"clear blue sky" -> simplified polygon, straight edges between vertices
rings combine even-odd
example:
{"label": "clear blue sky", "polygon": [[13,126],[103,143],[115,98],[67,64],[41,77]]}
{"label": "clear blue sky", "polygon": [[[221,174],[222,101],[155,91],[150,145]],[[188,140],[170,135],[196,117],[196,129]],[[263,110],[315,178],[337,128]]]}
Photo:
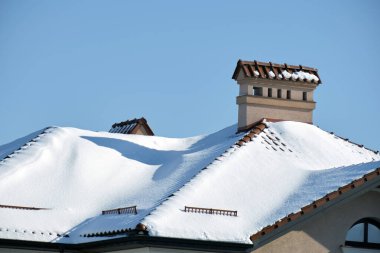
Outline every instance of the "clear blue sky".
{"label": "clear blue sky", "polygon": [[380,0],[342,1],[118,1],[75,0],[70,1],[0,0],[0,143],[3,144],[49,125],[70,126],[99,131],[108,130],[113,123],[136,117],[145,116],[157,135],[181,137],[213,132],[237,122],[237,107],[235,103],[238,87],[231,78],[237,59],[268,61],[317,67],[323,83],[316,92],[317,109],[314,113],[316,125],[374,149],[380,150],[380,73]]}

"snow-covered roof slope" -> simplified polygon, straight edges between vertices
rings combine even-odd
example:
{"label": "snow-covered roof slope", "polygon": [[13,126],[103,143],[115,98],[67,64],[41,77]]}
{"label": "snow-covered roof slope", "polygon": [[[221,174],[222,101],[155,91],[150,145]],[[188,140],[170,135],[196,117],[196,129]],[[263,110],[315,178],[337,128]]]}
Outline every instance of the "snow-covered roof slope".
{"label": "snow-covered roof slope", "polygon": [[[0,205],[46,208],[49,210],[34,210],[7,208],[0,208],[0,238],[46,241],[52,241],[68,231],[74,233],[74,228],[81,223],[88,224],[77,229],[78,234],[117,229],[134,228],[138,222],[165,199],[181,187],[206,166],[238,140],[240,136],[235,134],[235,127],[230,127],[210,135],[181,139],[93,132],[72,128],[53,127],[40,134],[35,141],[26,143],[21,149],[19,140],[1,147],[6,147],[7,152],[12,149],[20,149],[10,157],[0,162]],[[138,215],[100,215],[103,210],[129,206],[137,205]],[[75,234],[69,238],[75,241]]]}
{"label": "snow-covered roof slope", "polygon": [[[323,131],[314,126],[296,122],[279,122],[277,123],[267,123],[268,127],[256,137],[238,150],[216,161],[168,200],[161,205],[149,216],[145,218],[142,222],[147,225],[151,235],[173,237],[180,235],[196,239],[250,243],[250,235],[314,201],[373,170],[380,167],[379,156],[370,151],[350,143]],[[183,212],[184,206],[190,206],[234,210],[238,211],[238,217]]]}
{"label": "snow-covered roof slope", "polygon": [[[210,135],[180,139],[95,132],[71,128],[50,128],[44,131],[33,144],[21,149],[11,157],[0,162],[0,205],[48,208],[48,210],[24,210],[9,208],[0,208],[0,237],[4,238],[72,243],[106,239],[110,237],[87,237],[94,234],[133,228],[139,223],[143,223],[147,228],[150,236],[157,236],[248,243],[251,235],[275,221],[375,169],[380,167],[380,155],[351,143],[308,124],[293,122],[267,123],[267,128],[243,146],[234,145],[243,135],[235,134],[236,125]],[[237,216],[216,215],[184,212],[185,206],[234,210],[238,212]],[[100,215],[103,210],[137,205],[137,214],[114,214]],[[13,146],[17,150],[20,143],[6,145],[8,151]],[[70,237],[61,237],[65,233]]]}

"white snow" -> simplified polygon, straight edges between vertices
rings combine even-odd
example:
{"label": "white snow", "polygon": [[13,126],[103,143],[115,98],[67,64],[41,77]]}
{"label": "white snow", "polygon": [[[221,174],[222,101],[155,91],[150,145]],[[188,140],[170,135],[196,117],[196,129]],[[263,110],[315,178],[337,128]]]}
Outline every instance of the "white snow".
{"label": "white snow", "polygon": [[319,79],[315,74],[311,74],[303,71],[296,71],[291,74],[287,71],[285,70],[281,72],[283,73],[282,74],[285,78],[286,79],[290,79],[290,78],[294,81],[299,80],[297,79],[301,80],[301,81],[306,79],[306,81],[311,82],[311,81],[318,82],[319,80]]}
{"label": "white snow", "polygon": [[[23,210],[0,208],[0,238],[22,238],[28,240],[50,241],[70,230],[74,235],[69,238],[75,241],[80,234],[119,229],[134,228],[139,221],[166,198],[174,192],[238,140],[242,135],[235,135],[236,125],[210,135],[179,139],[147,136],[116,134],[102,132],[100,133],[72,128],[52,128],[34,143],[3,162],[0,166],[0,205],[8,205],[47,208],[51,210]],[[123,207],[137,205],[138,215],[113,215],[99,216],[102,210]],[[19,141],[5,145],[7,150],[19,148]],[[74,228],[82,223],[81,228]],[[87,227],[82,225],[89,223]]]}
{"label": "white snow", "polygon": [[[262,228],[291,213],[345,184],[380,166],[380,156],[327,133],[312,125],[294,122],[267,123],[269,127],[252,141],[241,147],[232,146],[242,135],[235,135],[236,125],[213,134],[181,139],[95,132],[71,128],[50,128],[34,142],[0,163],[0,205],[10,205],[49,208],[49,210],[23,210],[0,208],[0,237],[4,238],[71,243],[108,239],[110,237],[82,237],[86,234],[132,228],[141,222],[147,226],[151,236],[163,236],[193,239],[214,240],[249,243],[249,236]],[[185,206],[238,210],[238,217],[183,212]],[[102,210],[124,207],[137,205],[138,214],[101,215]],[[6,147],[8,153],[13,149],[18,149],[22,141],[18,141],[0,147]],[[57,236],[68,232],[69,237]]]}
{"label": "white snow", "polygon": [[290,77],[292,76],[288,71],[284,70],[283,72],[282,70],[282,74],[285,78],[286,79],[292,78]]}
{"label": "white snow", "polygon": [[299,79],[303,80],[299,74],[297,73],[299,72],[293,72],[291,75],[292,80],[295,81],[298,79]]}
{"label": "white snow", "polygon": [[12,156],[15,150],[17,153],[17,150],[24,148],[25,148],[29,145],[25,145],[25,143],[29,143],[30,146],[32,142],[29,142],[36,138],[45,130],[43,129],[18,139],[10,143],[6,144],[0,146],[0,162],[4,162],[4,160],[2,160],[8,156]]}
{"label": "white snow", "polygon": [[[151,215],[146,217],[142,222],[147,225],[151,235],[173,237],[184,237],[194,239],[251,243],[249,236],[291,213],[300,210],[300,208],[375,169],[380,167],[379,156],[365,149],[351,144],[319,129],[311,125],[293,122],[280,122],[278,123],[269,123],[269,129],[231,155],[215,162],[186,185],[171,198],[156,209]],[[191,213],[183,212],[184,206],[190,206],[234,210],[238,210],[238,217]],[[267,136],[273,138],[278,137],[281,141],[276,141],[280,146],[275,145]]]}
{"label": "white snow", "polygon": [[308,73],[303,71],[298,71],[300,72],[294,72],[297,73],[299,79],[303,80],[305,79],[309,82],[313,81],[318,82],[319,80],[319,79],[316,75]]}

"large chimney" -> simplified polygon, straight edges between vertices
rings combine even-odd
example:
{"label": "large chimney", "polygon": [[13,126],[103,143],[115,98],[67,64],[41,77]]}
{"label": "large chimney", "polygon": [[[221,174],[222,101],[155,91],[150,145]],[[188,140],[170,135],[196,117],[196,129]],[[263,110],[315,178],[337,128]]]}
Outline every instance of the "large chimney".
{"label": "large chimney", "polygon": [[256,123],[264,118],[274,120],[286,120],[312,123],[312,113],[316,104],[313,100],[313,93],[315,89],[321,82],[317,69],[300,65],[296,66],[284,64],[280,64],[251,61],[245,61],[239,60],[232,78],[237,81],[239,88],[239,96],[237,97],[238,111],[238,131],[243,131],[248,129]]}

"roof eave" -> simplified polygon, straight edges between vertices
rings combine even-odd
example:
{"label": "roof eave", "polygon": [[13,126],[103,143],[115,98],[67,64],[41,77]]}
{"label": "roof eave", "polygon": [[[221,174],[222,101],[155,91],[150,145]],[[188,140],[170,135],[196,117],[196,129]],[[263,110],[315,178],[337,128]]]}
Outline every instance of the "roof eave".
{"label": "roof eave", "polygon": [[[346,185],[341,187],[336,191],[327,194],[324,198],[331,196],[332,193],[339,192],[338,196],[325,202],[321,205],[310,209],[306,212],[304,208],[314,204],[313,203],[301,208],[300,212],[290,214],[279,221],[284,222],[280,227],[277,222],[264,228],[251,236],[251,240],[256,248],[260,247],[287,233],[295,226],[317,215],[325,210],[335,206],[343,204],[367,192],[379,187],[380,183],[380,168],[378,168],[373,171],[364,175],[361,179],[357,179]],[[363,177],[364,181],[360,181]],[[314,203],[319,201],[317,199]]]}
{"label": "roof eave", "polygon": [[43,250],[58,250],[61,252],[84,252],[106,252],[119,250],[143,248],[148,247],[152,247],[172,249],[191,250],[213,252],[226,252],[238,253],[247,252],[247,250],[252,249],[252,244],[213,241],[199,240],[185,239],[179,238],[159,237],[144,235],[134,235],[136,236],[123,237],[78,244],[68,244],[45,242],[41,242],[18,240],[0,239],[0,248],[11,249]]}

